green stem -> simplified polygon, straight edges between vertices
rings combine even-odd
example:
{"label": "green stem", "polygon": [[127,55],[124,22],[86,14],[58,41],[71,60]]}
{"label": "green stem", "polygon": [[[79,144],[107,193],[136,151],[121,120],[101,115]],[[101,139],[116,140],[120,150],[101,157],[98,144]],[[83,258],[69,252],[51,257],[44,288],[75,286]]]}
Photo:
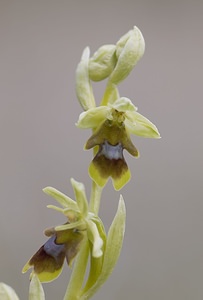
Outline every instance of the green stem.
{"label": "green stem", "polygon": [[[88,263],[89,249],[89,242],[86,238],[78,254],[75,262],[73,271],[67,288],[66,293],[63,300],[78,300],[80,299],[80,295],[82,288],[86,271],[87,263]],[[92,182],[91,199],[90,197],[89,209],[92,213],[97,214],[98,214],[99,209],[102,190],[96,183]]]}
{"label": "green stem", "polygon": [[82,287],[86,271],[87,264],[88,260],[89,250],[89,243],[87,239],[85,239],[81,248],[80,251],[77,256],[69,283],[63,300],[79,300],[80,298],[80,294]]}
{"label": "green stem", "polygon": [[90,200],[89,207],[89,211],[97,215],[98,215],[100,204],[101,196],[102,192],[102,188],[97,185],[93,180],[92,183],[92,187]]}
{"label": "green stem", "polygon": [[115,102],[119,97],[119,93],[116,85],[109,80],[107,83],[107,85],[104,93],[103,98],[101,102],[101,105],[107,105],[108,103],[112,103],[111,104]]}

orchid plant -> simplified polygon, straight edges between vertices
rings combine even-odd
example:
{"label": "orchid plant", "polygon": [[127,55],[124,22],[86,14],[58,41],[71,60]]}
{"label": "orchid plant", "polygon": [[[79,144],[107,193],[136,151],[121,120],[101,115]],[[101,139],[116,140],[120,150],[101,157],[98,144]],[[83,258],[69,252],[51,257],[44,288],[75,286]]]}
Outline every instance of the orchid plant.
{"label": "orchid plant", "polygon": [[[101,47],[90,57],[90,51],[88,47],[84,50],[76,71],[76,94],[83,111],[79,116],[76,126],[79,128],[92,129],[92,134],[85,144],[85,149],[93,149],[94,156],[89,166],[89,175],[92,181],[91,199],[87,199],[84,185],[72,178],[71,182],[74,192],[75,200],[52,187],[45,187],[44,192],[58,202],[59,206],[49,205],[47,207],[62,213],[65,219],[64,224],[44,230],[48,239],[44,244],[30,259],[23,268],[23,274],[32,268],[29,295],[30,300],[45,299],[42,283],[52,281],[61,274],[65,259],[69,267],[73,264],[73,271],[63,300],[86,300],[91,298],[104,283],[112,272],[119,257],[124,237],[126,213],[124,200],[121,194],[117,211],[107,234],[103,223],[98,214],[102,192],[110,176],[115,190],[120,190],[130,180],[131,174],[123,154],[125,148],[133,157],[139,157],[139,152],[132,142],[130,137],[131,133],[139,136],[151,138],[160,138],[159,133],[155,125],[139,113],[130,99],[119,96],[118,84],[127,77],[144,53],[145,43],[139,28],[135,27],[120,38],[116,45],[105,45]],[[106,87],[100,105],[96,105],[91,81],[100,81],[107,79]],[[4,299],[18,299],[14,289],[1,282],[0,287],[0,294],[4,295]]]}

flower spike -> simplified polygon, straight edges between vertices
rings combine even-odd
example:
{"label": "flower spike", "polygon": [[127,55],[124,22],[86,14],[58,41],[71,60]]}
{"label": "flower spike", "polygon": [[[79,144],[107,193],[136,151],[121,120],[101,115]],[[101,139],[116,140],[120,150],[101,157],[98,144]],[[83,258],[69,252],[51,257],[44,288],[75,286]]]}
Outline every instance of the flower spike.
{"label": "flower spike", "polygon": [[[45,297],[41,282],[48,282],[57,278],[62,271],[65,260],[70,267],[75,259],[74,268],[63,300],[89,300],[104,283],[112,272],[117,262],[122,247],[125,229],[126,211],[124,200],[120,194],[118,208],[107,234],[101,219],[98,215],[102,190],[110,177],[115,190],[120,190],[131,179],[131,173],[124,156],[124,149],[135,158],[139,157],[139,152],[131,140],[131,134],[142,137],[151,138],[161,138],[157,127],[145,117],[139,113],[137,108],[128,98],[120,96],[118,86],[131,72],[144,53],[145,49],[145,41],[139,29],[136,26],[121,37],[115,45],[108,44],[102,46],[90,57],[90,47],[85,48],[76,70],[76,92],[79,102],[83,109],[76,124],[77,128],[92,129],[92,134],[85,143],[84,150],[93,149],[94,156],[89,166],[89,174],[92,181],[92,188],[89,201],[87,197],[84,184],[71,178],[71,183],[74,193],[74,200],[52,187],[46,187],[43,191],[57,201],[60,206],[50,205],[46,206],[60,213],[65,217],[65,223],[44,230],[44,234],[48,237],[46,241],[24,266],[23,273],[32,268],[29,295],[29,300],[44,300]],[[100,106],[96,106],[92,85],[92,81],[100,81],[106,79],[106,88],[100,101]],[[0,283],[0,295],[3,288],[3,295],[17,299],[15,292],[8,287]]]}

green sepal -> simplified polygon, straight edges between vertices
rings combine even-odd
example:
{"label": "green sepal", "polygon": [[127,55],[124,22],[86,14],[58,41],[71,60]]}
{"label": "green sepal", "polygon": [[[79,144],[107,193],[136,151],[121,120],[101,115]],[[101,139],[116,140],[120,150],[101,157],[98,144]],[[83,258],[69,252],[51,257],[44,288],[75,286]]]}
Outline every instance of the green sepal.
{"label": "green sepal", "polygon": [[56,231],[64,231],[76,228],[83,226],[84,222],[81,220],[75,222],[62,225],[59,225],[54,228]]}

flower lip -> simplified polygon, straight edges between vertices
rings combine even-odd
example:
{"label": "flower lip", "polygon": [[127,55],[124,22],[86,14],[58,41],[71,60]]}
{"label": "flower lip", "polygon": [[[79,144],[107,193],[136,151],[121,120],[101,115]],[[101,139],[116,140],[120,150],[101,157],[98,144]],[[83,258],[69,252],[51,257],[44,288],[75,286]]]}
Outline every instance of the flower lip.
{"label": "flower lip", "polygon": [[103,144],[99,145],[99,150],[90,165],[89,170],[90,177],[100,186],[103,187],[107,181],[110,176],[113,181],[114,189],[119,190],[129,180],[131,175],[126,162],[123,155],[123,148],[121,142],[114,146],[105,141]]}
{"label": "flower lip", "polygon": [[97,167],[102,177],[107,177],[112,176],[110,177],[116,178],[122,176],[122,173],[126,172],[128,168],[123,155],[123,148],[121,144],[117,144],[119,145],[113,146],[107,143],[109,142],[105,142],[104,144],[100,145],[100,148],[93,160],[93,164]]}
{"label": "flower lip", "polygon": [[123,155],[123,149],[125,149],[132,155],[136,157],[139,155],[138,151],[132,142],[126,130],[125,125],[123,120],[124,118],[123,112],[118,112],[117,110],[113,110],[114,117],[113,120],[106,120],[99,128],[88,140],[84,148],[89,149],[99,145],[99,149],[92,162],[90,165],[89,170],[90,177],[100,186],[103,187],[106,183],[109,177],[112,178],[115,190],[118,190],[129,181],[131,175],[126,162]]}
{"label": "flower lip", "polygon": [[65,231],[56,231],[52,228],[45,231],[47,236],[51,236],[45,243],[31,258],[24,267],[22,271],[24,274],[29,268],[33,267],[33,273],[36,273],[39,278],[40,282],[48,282],[53,280],[59,276],[62,271],[65,257],[68,264],[70,266],[72,261],[77,254],[80,248],[80,245],[83,239],[84,235],[80,232],[73,229],[69,229]]}

